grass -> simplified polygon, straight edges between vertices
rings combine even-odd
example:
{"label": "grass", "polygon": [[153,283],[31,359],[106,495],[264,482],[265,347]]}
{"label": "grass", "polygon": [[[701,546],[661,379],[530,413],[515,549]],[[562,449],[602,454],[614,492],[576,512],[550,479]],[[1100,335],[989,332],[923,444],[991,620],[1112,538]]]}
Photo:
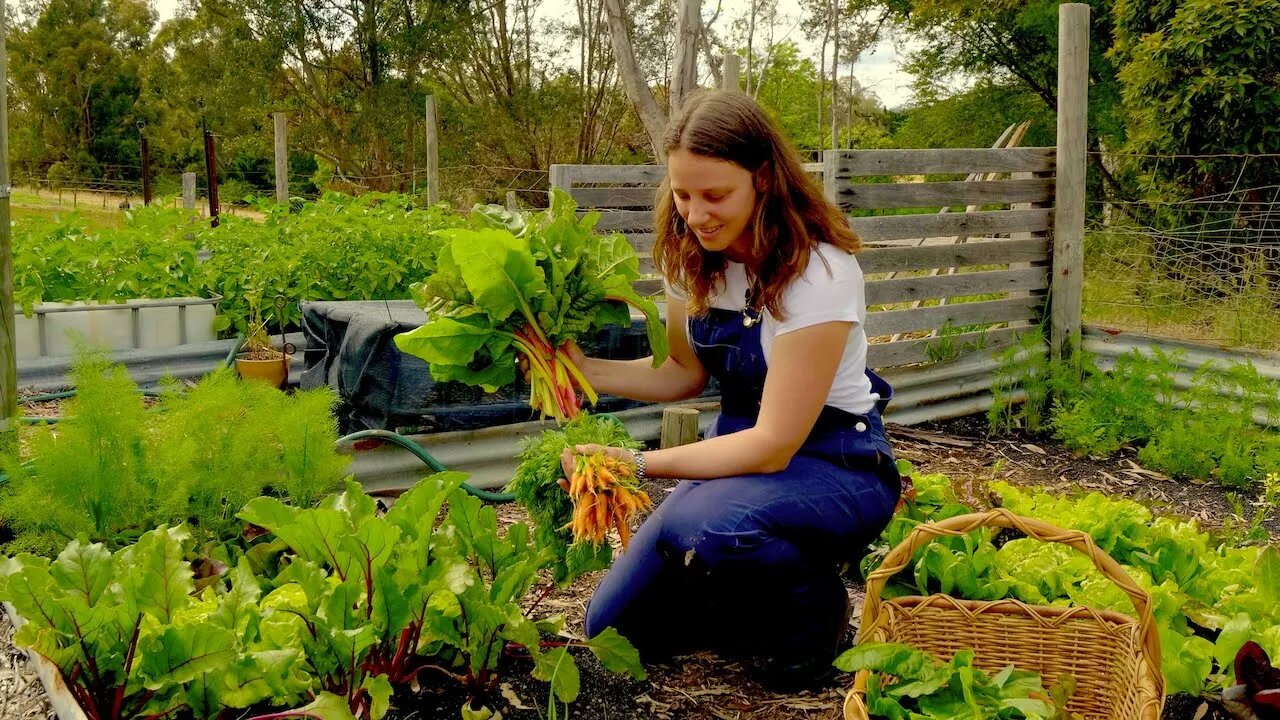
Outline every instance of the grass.
{"label": "grass", "polygon": [[60,198],[58,193],[50,191],[37,192],[29,188],[14,188],[11,198],[11,216],[14,221],[35,217],[50,219],[75,211],[86,219],[91,228],[116,228],[123,225],[124,218],[119,206],[122,196],[82,191],[74,195],[68,191],[63,191]]}
{"label": "grass", "polygon": [[1182,340],[1264,349],[1280,349],[1280,269],[1269,265],[1256,249],[1242,248],[1236,258],[1236,272],[1215,271],[1208,262],[1189,257],[1171,260],[1162,265],[1157,262],[1149,237],[1122,231],[1095,231],[1088,234],[1085,245],[1084,322]]}
{"label": "grass", "polygon": [[[11,198],[11,217],[15,221],[32,217],[50,219],[71,212],[76,212],[86,219],[89,229],[119,228],[125,223],[124,213],[119,206],[124,196],[116,193],[105,193],[90,191],[73,192],[64,190],[60,195],[57,191],[44,190],[38,192],[31,188],[14,188]],[[255,211],[223,202],[221,210],[223,216],[233,215],[258,220],[263,216]],[[141,196],[128,197],[130,203],[136,208],[142,204]],[[176,201],[174,197],[153,199],[153,204],[159,202],[168,204]],[[205,215],[204,199],[199,199],[196,207]]]}

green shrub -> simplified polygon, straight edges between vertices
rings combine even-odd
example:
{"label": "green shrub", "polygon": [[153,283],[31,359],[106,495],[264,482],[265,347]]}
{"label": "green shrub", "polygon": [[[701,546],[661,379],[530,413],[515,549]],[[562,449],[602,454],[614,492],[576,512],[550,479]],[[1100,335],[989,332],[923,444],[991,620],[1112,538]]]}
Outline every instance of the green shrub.
{"label": "green shrub", "polygon": [[211,374],[189,389],[170,388],[152,411],[145,410],[143,396],[121,366],[110,366],[103,358],[87,357],[78,361],[72,374],[79,394],[64,405],[65,416],[55,429],[39,428],[32,439],[25,463],[9,457],[4,466],[10,482],[0,489],[0,517],[15,535],[5,548],[50,554],[77,535],[118,548],[159,523],[188,524],[200,540],[233,538],[241,525],[233,517],[247,501],[265,492],[280,494],[304,508],[341,483],[347,460],[335,452],[336,426],[330,412],[335,397],[327,388],[287,396],[264,384],[240,381],[227,369]]}
{"label": "green shrub", "polygon": [[[1147,467],[1180,477],[1214,480],[1237,487],[1260,479],[1280,465],[1280,437],[1273,428],[1280,427],[1280,385],[1262,375],[1248,362],[1222,366],[1208,362],[1190,374],[1181,368],[1181,355],[1152,348],[1149,355],[1135,350],[1118,357],[1112,369],[1104,372],[1090,355],[1077,351],[1068,364],[1049,362],[1043,351],[1043,334],[1033,332],[1004,354],[993,387],[996,400],[987,417],[994,432],[1021,426],[1036,433],[1049,430],[1068,447],[1080,453],[1106,456],[1130,445],[1138,447],[1139,457]],[[1028,399],[1019,405],[1011,402],[1015,389],[1024,389]]]}

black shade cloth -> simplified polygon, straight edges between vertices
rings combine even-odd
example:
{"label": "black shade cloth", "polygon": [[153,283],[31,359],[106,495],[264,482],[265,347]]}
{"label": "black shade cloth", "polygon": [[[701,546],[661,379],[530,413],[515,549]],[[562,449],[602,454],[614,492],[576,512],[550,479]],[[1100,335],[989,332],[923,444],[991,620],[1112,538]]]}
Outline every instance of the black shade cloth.
{"label": "black shade cloth", "polygon": [[[324,301],[302,303],[302,329],[306,339],[305,368],[299,382],[303,390],[328,385],[338,393],[341,402],[336,411],[343,434],[363,429],[413,429],[424,432],[462,430],[527,421],[537,417],[528,404],[529,387],[522,382],[493,394],[456,382],[437,383],[431,378],[426,361],[401,352],[393,343],[394,336],[422,325],[427,317],[412,301]],[[630,328],[609,328],[581,346],[589,356],[610,359],[637,359],[651,354],[643,322],[636,321]],[[609,412],[639,406],[637,402],[605,395],[595,410]]]}

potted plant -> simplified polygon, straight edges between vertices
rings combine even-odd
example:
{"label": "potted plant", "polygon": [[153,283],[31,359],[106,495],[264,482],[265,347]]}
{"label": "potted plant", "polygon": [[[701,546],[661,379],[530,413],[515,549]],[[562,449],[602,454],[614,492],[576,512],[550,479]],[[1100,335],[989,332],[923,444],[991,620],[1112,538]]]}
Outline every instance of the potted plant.
{"label": "potted plant", "polygon": [[257,299],[250,299],[250,314],[246,338],[236,357],[235,366],[240,377],[244,379],[260,379],[280,389],[284,389],[287,385],[289,364],[291,357],[288,353],[272,346],[267,330],[266,323],[261,317],[260,306]]}

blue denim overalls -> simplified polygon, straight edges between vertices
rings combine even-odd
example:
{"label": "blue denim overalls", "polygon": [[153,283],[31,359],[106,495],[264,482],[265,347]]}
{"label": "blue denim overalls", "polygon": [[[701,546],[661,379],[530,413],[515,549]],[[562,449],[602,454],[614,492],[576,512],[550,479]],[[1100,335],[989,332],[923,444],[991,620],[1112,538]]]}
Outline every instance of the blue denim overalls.
{"label": "blue denim overalls", "polygon": [[[649,659],[696,648],[746,652],[751,655],[790,658],[828,651],[842,623],[847,594],[839,578],[839,565],[874,540],[890,521],[900,490],[899,478],[879,413],[893,393],[887,382],[867,370],[881,401],[866,417],[826,406],[801,450],[783,472],[680,482],[638,531],[598,587],[588,607],[585,628],[589,637],[612,625]],[[759,323],[746,327],[743,313],[712,308],[706,316],[689,320],[689,338],[700,362],[720,384],[723,410],[706,437],[728,434],[752,427],[757,420],[767,366],[761,345]]]}

